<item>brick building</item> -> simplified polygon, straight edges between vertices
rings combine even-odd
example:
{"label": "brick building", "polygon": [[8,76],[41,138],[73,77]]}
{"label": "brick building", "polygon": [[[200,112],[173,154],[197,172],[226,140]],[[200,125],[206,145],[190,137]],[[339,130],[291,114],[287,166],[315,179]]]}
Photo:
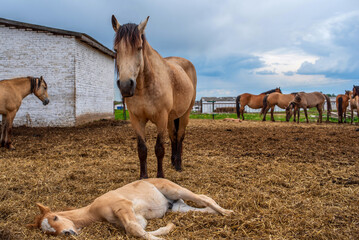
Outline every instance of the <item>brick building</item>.
{"label": "brick building", "polygon": [[30,95],[24,99],[14,121],[14,125],[43,126],[73,126],[96,119],[113,117],[114,85],[114,52],[108,49],[91,37],[85,34],[14,21],[0,18],[0,80],[23,76],[33,76],[38,77],[43,76],[48,85],[50,104],[45,107],[34,95]]}

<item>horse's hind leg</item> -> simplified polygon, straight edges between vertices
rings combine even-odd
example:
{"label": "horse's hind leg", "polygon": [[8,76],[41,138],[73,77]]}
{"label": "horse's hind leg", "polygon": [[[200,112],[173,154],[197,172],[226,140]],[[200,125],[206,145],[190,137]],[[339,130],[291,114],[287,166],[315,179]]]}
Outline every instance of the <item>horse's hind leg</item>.
{"label": "horse's hind leg", "polygon": [[[147,179],[151,183],[168,199],[176,201],[181,199],[187,201],[192,201],[200,206],[207,207],[199,211],[211,212],[209,213],[217,212],[223,215],[228,215],[234,212],[231,210],[227,210],[221,207],[211,198],[207,196],[203,195],[199,195],[194,193],[189,190],[178,185],[168,180],[164,179],[158,180],[160,179]],[[189,211],[198,210],[200,209],[193,208],[185,204],[181,201],[177,201],[177,205],[174,203],[175,210],[180,211]]]}
{"label": "horse's hind leg", "polygon": [[307,111],[307,108],[303,108],[304,110],[305,115],[306,119],[306,122],[309,123]]}
{"label": "horse's hind leg", "polygon": [[240,109],[240,113],[242,116],[242,120],[244,120],[244,112],[245,106],[243,105],[241,105]]}

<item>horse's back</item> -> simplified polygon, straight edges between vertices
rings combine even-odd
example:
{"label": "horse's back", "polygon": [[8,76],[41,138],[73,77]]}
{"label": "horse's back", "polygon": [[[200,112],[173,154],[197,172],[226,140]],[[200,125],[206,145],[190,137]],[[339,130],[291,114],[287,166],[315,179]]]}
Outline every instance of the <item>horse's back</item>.
{"label": "horse's back", "polygon": [[305,105],[306,103],[307,107],[314,107],[318,105],[324,104],[325,100],[323,93],[318,92],[304,93],[306,92],[301,92],[297,94],[302,98],[302,101],[305,100]]}

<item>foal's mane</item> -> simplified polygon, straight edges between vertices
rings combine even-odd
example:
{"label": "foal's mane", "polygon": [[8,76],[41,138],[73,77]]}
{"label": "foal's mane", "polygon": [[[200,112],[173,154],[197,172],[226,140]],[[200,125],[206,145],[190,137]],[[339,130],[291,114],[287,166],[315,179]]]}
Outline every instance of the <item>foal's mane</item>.
{"label": "foal's mane", "polygon": [[275,89],[274,89],[261,93],[262,94],[269,94],[275,92],[277,88]]}

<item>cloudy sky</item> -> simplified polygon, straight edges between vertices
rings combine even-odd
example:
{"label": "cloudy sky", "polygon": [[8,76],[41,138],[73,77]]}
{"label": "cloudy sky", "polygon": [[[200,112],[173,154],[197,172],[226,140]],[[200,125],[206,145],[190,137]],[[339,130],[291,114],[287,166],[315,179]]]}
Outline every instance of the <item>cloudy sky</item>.
{"label": "cloudy sky", "polygon": [[[351,89],[353,84],[359,84],[359,0],[170,0],[65,0],[61,1],[39,0],[1,0],[0,17],[15,20],[85,33],[93,37],[112,50],[114,34],[111,24],[111,15],[115,14],[121,24],[131,22],[138,23],[150,16],[146,31],[148,42],[163,56],[180,56],[191,60],[195,65],[198,77],[197,98],[208,96],[235,96],[243,92],[258,93],[280,86],[283,92],[287,93],[295,91],[321,91],[325,93],[342,93],[347,89]],[[119,99],[119,92],[116,88],[116,98]]]}

